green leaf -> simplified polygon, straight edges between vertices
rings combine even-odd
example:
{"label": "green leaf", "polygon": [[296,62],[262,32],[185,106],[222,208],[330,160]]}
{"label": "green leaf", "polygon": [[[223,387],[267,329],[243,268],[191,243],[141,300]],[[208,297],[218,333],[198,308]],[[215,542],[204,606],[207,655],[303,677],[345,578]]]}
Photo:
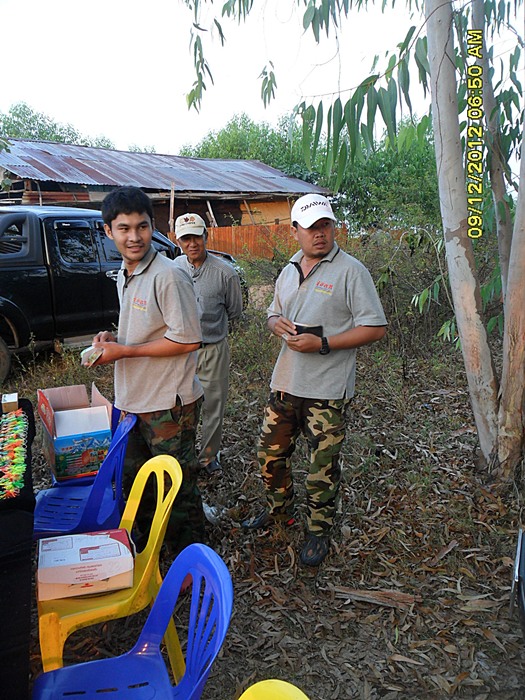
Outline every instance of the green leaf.
{"label": "green leaf", "polygon": [[385,73],[385,79],[390,80],[393,71],[396,66],[397,63],[397,59],[396,55],[392,55],[389,60]]}
{"label": "green leaf", "polygon": [[317,10],[315,10],[315,12],[311,25],[312,29],[316,43],[319,43],[320,37],[320,28],[319,15]]}
{"label": "green leaf", "polygon": [[339,152],[339,139],[341,131],[344,125],[342,104],[339,96],[333,104],[332,119],[332,123],[333,143],[332,147],[334,155]]}
{"label": "green leaf", "polygon": [[338,165],[336,181],[335,186],[335,191],[338,192],[344,177],[346,168],[348,161],[348,148],[346,140],[343,140],[339,154],[338,161]]}
{"label": "green leaf", "polygon": [[312,158],[315,158],[319,142],[323,124],[323,104],[320,100],[317,110],[315,120],[315,131],[313,144],[312,149]]}
{"label": "green leaf", "polygon": [[391,102],[391,91],[381,87],[378,91],[378,105],[382,116],[386,126],[391,145],[393,145],[396,139],[395,116],[395,101]]}
{"label": "green leaf", "polygon": [[303,16],[303,27],[306,31],[311,24],[315,15],[315,8],[314,3],[310,2]]}
{"label": "green leaf", "polygon": [[427,79],[430,75],[427,50],[427,44],[426,37],[421,37],[416,41],[414,59],[418,68],[419,78],[421,85],[422,85],[425,97],[429,88]]}
{"label": "green leaf", "polygon": [[333,142],[331,137],[332,135],[332,116],[333,108],[331,104],[327,114],[326,125],[327,123],[327,141],[328,147],[325,160],[325,169],[324,171],[326,176],[329,177],[331,173],[333,165],[334,159]]}
{"label": "green leaf", "polygon": [[351,98],[345,105],[344,112],[344,117],[345,121],[350,144],[350,157],[353,162],[357,149],[357,145],[359,137],[359,123],[357,118],[356,120],[356,105]]}
{"label": "green leaf", "polygon": [[375,119],[378,103],[378,93],[374,86],[371,86],[367,93],[367,116],[366,129],[368,137],[368,142],[373,145],[374,135],[374,129]]}
{"label": "green leaf", "polygon": [[407,60],[404,58],[400,60],[398,68],[398,79],[400,88],[411,115],[412,113],[412,106],[409,93],[410,83],[410,75]]}
{"label": "green leaf", "polygon": [[415,54],[418,59],[420,63],[424,68],[427,74],[431,74],[430,73],[428,58],[427,41],[426,37],[421,37],[417,39],[415,47]]}
{"label": "green leaf", "polygon": [[411,26],[403,42],[398,45],[400,55],[401,54],[407,49],[414,33],[416,29],[415,25]]}
{"label": "green leaf", "polygon": [[363,140],[366,148],[367,153],[373,152],[373,140],[370,136],[369,130],[367,126],[363,122],[360,129],[361,135]]}
{"label": "green leaf", "polygon": [[215,18],[214,23],[217,28],[219,35],[220,41],[222,46],[224,46],[225,42],[225,36],[223,32],[221,24],[219,23],[217,19],[216,20]]}
{"label": "green leaf", "polygon": [[312,104],[305,109],[304,108],[301,115],[303,123],[302,136],[302,149],[304,158],[308,169],[311,169],[311,150],[312,128],[313,122],[315,118],[315,110]]}

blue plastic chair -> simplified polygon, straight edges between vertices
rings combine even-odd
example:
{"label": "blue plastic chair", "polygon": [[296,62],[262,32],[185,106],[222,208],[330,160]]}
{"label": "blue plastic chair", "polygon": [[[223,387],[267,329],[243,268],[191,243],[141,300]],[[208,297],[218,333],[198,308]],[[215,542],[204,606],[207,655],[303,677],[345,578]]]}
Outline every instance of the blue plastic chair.
{"label": "blue plastic chair", "polygon": [[55,486],[37,493],[34,515],[33,539],[37,540],[46,537],[118,528],[125,504],[122,486],[124,458],[130,433],[138,417],[133,414],[127,414],[116,428],[109,450],[92,483],[84,482],[80,484],[75,481],[70,485]]}
{"label": "blue plastic chair", "polygon": [[[201,696],[213,663],[221,648],[230,622],[233,603],[233,588],[230,574],[222,559],[208,546],[195,543],[185,548],[171,565],[137,642],[131,651],[118,657],[88,662],[43,673],[36,679],[33,689],[33,700],[45,700],[80,697],[84,700],[99,700],[106,696],[114,700],[144,700],[148,699],[198,700]],[[160,649],[160,643],[171,619],[183,582],[189,573],[192,579],[185,661],[181,656],[183,675],[173,686]],[[179,638],[184,638],[178,629]]]}

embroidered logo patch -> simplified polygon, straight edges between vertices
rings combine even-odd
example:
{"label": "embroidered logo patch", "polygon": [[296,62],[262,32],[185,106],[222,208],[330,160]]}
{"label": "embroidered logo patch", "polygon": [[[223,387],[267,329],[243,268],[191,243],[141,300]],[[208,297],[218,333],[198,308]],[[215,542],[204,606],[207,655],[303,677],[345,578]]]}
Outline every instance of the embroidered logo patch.
{"label": "embroidered logo patch", "polygon": [[141,299],[137,297],[134,297],[133,300],[132,304],[132,308],[141,311],[145,312],[147,309],[147,302],[145,299]]}
{"label": "embroidered logo patch", "polygon": [[331,296],[333,292],[333,284],[324,282],[320,280],[319,279],[316,283],[315,288],[315,292],[326,294]]}

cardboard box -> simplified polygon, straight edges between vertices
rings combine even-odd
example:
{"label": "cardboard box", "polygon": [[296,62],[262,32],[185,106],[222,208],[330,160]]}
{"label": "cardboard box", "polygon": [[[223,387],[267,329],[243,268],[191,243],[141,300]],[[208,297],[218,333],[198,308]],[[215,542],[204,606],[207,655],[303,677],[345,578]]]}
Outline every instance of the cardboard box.
{"label": "cardboard box", "polygon": [[14,392],[16,393],[4,394],[2,396],[2,412],[6,413],[18,410],[18,393]]}
{"label": "cardboard box", "polygon": [[40,539],[39,544],[37,579],[38,600],[42,601],[101,593],[132,587],[133,583],[134,553],[131,541],[125,528],[91,533],[69,535]]}
{"label": "cardboard box", "polygon": [[44,426],[43,445],[43,452],[57,481],[62,481],[70,478],[95,474],[106,455],[111,441],[111,420],[112,404],[102,396],[93,382],[91,389],[91,403],[85,385],[79,385],[45,389],[37,391],[38,413]]}

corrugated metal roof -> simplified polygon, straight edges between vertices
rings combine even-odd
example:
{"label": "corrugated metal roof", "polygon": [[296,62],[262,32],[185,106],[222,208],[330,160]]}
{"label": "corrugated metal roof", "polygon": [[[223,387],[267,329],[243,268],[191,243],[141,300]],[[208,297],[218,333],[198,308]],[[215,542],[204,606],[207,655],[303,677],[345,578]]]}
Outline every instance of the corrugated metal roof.
{"label": "corrugated metal roof", "polygon": [[295,178],[289,177],[280,171],[254,160],[230,160],[190,158],[178,156],[120,151],[44,141],[9,139],[9,151],[0,151],[0,167],[19,177],[40,181],[51,181],[91,186],[111,186],[132,185],[147,189],[170,191],[173,181],[176,192],[201,192],[223,194],[247,193],[289,196],[322,191],[323,189]]}

